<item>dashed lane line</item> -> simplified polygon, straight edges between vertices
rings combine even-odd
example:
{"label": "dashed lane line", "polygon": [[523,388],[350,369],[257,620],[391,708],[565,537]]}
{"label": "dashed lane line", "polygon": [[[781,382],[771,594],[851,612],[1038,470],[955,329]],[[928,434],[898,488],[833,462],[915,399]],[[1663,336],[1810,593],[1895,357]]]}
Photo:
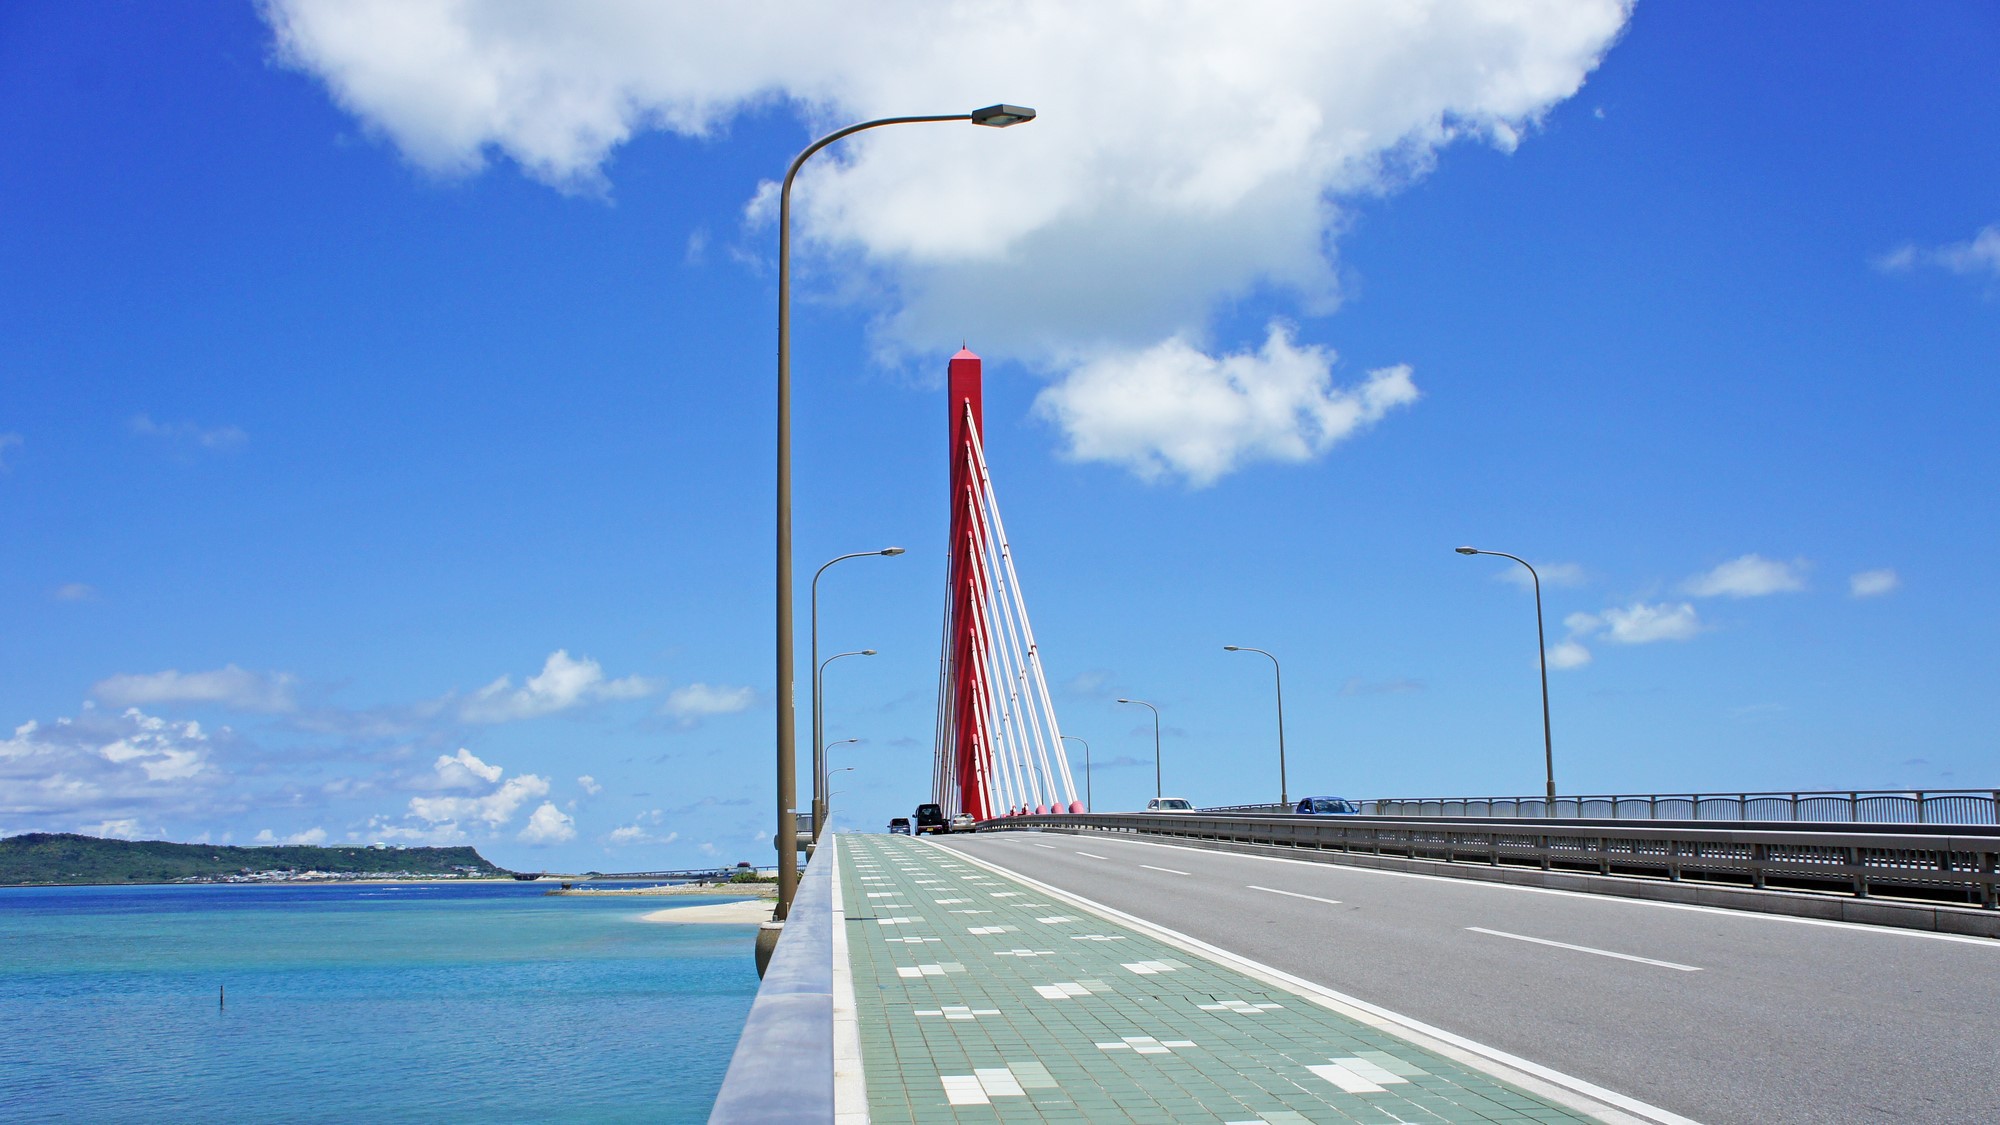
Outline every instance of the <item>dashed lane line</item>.
{"label": "dashed lane line", "polygon": [[1285,896],[1309,900],[1331,905],[1338,905],[1341,901],[1276,888],[1272,888],[1258,885],[1246,885],[1248,889],[1252,889]]}
{"label": "dashed lane line", "polygon": [[1697,972],[1702,971],[1699,967],[1568,943],[1474,926],[1465,928],[1469,931],[1546,946],[1612,958],[1686,972]]}

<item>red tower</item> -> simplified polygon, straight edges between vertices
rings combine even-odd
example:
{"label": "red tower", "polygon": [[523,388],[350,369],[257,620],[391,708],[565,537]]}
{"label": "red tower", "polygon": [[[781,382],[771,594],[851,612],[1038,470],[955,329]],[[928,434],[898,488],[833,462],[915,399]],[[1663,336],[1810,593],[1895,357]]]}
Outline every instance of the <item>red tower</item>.
{"label": "red tower", "polygon": [[948,575],[951,666],[958,672],[948,687],[954,722],[950,752],[961,810],[983,820],[995,813],[986,807],[986,758],[976,718],[984,707],[984,649],[977,631],[980,616],[977,547],[978,530],[973,520],[980,484],[972,470],[972,448],[983,423],[981,358],[964,348],[949,361],[948,385],[950,484],[950,554]]}

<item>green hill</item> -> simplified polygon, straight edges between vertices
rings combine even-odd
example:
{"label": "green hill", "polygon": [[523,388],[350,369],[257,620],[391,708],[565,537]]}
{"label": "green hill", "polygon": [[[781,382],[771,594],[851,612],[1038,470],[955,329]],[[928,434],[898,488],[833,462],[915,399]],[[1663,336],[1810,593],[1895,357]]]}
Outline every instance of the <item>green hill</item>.
{"label": "green hill", "polygon": [[73,834],[30,833],[0,839],[0,884],[67,884],[160,883],[186,880],[229,881],[269,872],[300,874],[308,871],[365,877],[400,875],[430,877],[501,877],[511,874],[485,860],[473,847],[419,847],[403,848],[287,846],[242,847],[105,839]]}

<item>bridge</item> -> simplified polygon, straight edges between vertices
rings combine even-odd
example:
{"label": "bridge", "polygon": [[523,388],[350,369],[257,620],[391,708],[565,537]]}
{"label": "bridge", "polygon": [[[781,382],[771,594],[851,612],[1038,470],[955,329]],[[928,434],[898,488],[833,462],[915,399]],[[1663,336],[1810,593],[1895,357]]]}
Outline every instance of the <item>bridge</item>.
{"label": "bridge", "polygon": [[1381,798],[1355,816],[1301,816],[1265,805],[1190,813],[1099,813],[1078,803],[980,436],[979,359],[965,350],[950,361],[951,546],[930,799],[978,819],[977,831],[920,838],[824,831],[780,917],[787,919],[711,1118],[715,1122],[1146,1121],[1953,1122],[1994,1120],[1990,1046],[2000,1039],[2000,793],[1690,794],[1547,798]]}

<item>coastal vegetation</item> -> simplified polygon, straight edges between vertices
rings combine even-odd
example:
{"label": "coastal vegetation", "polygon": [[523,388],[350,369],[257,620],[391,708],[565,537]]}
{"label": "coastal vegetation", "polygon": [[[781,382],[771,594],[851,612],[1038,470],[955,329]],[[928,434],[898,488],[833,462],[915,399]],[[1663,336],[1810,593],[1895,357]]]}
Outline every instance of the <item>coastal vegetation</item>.
{"label": "coastal vegetation", "polygon": [[291,845],[246,847],[107,839],[67,833],[30,833],[0,839],[0,884],[115,884],[196,882],[287,881],[305,878],[500,878],[512,874],[490,863],[472,847],[330,847]]}

